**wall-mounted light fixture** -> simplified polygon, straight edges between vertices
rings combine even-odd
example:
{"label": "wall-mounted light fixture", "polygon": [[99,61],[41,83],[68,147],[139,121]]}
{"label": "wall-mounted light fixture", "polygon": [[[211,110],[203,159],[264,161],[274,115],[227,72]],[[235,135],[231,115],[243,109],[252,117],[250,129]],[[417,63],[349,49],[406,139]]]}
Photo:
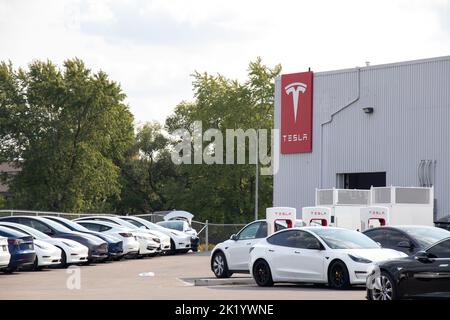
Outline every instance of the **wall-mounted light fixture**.
{"label": "wall-mounted light fixture", "polygon": [[365,111],[363,112],[367,114],[372,114],[374,112],[374,108],[372,107],[366,107],[361,110]]}

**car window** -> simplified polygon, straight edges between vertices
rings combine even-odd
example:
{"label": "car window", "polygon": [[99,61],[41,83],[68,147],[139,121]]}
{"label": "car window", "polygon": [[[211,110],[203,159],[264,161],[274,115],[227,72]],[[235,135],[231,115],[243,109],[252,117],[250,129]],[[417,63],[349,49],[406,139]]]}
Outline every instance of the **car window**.
{"label": "car window", "polygon": [[374,241],[380,243],[381,246],[386,248],[387,246],[388,248],[388,241],[386,231],[385,229],[374,229],[376,230],[371,230],[363,233]]}
{"label": "car window", "polygon": [[96,231],[99,232],[100,230],[100,225],[98,224],[90,223],[86,223],[84,222],[80,224],[84,225],[83,226],[92,231]]}
{"label": "car window", "polygon": [[320,243],[317,238],[307,232],[303,231],[296,231],[294,232],[295,242],[295,246],[296,248],[307,249],[317,249],[321,247],[322,247]]}
{"label": "car window", "polygon": [[397,250],[405,253],[408,254],[410,253],[410,248],[407,248],[399,247],[400,242],[410,242],[410,240],[407,236],[400,232],[396,230],[387,230],[387,244],[385,247]]}
{"label": "car window", "polygon": [[255,238],[259,239],[260,238],[266,238],[267,236],[267,223],[265,222],[261,222]]}
{"label": "car window", "polygon": [[280,246],[291,247],[295,247],[296,240],[293,229],[288,231],[280,232],[273,235],[266,240],[271,244]]}
{"label": "car window", "polygon": [[401,227],[401,229],[418,242],[422,248],[428,247],[438,242],[439,241],[450,237],[450,232],[446,230],[440,228],[432,227],[426,227],[413,226],[409,227]]}
{"label": "car window", "polygon": [[367,236],[357,231],[345,229],[336,228],[327,228],[329,227],[321,228],[312,227],[307,229],[319,237],[332,249],[366,249],[379,248],[379,245]]}
{"label": "car window", "polygon": [[433,256],[435,258],[445,258],[450,259],[450,239],[447,239],[433,246],[426,251]]}
{"label": "car window", "polygon": [[106,231],[111,229],[111,227],[102,225],[99,225],[99,231],[102,232]]}
{"label": "car window", "polygon": [[139,222],[134,220],[128,219],[122,219],[125,220],[130,223],[131,223],[135,226],[139,228],[142,227],[144,227],[148,229],[146,226]]}
{"label": "car window", "polygon": [[184,224],[183,226],[183,221],[165,221],[163,222],[159,222],[160,225],[167,228],[172,229],[183,232],[184,230],[183,231]]}
{"label": "car window", "polygon": [[39,221],[29,219],[31,220],[28,221],[31,221],[31,227],[32,227],[37,230],[45,234],[49,234],[52,233],[52,229],[48,227],[48,226],[43,223]]}
{"label": "car window", "polygon": [[255,239],[259,228],[260,227],[260,223],[258,222],[254,223],[253,223],[247,226],[240,232],[238,236],[238,240],[244,240]]}
{"label": "car window", "polygon": [[321,245],[317,238],[307,232],[299,230],[291,230],[279,233],[278,233],[267,239],[268,242],[272,244],[282,246],[295,248],[306,249],[316,249],[321,247]]}

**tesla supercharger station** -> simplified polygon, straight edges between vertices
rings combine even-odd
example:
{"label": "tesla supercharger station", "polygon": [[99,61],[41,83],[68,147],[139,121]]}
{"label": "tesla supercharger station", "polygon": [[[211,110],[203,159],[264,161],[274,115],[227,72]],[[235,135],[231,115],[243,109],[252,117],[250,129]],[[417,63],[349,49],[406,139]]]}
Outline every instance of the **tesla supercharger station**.
{"label": "tesla supercharger station", "polygon": [[292,228],[295,224],[296,220],[296,209],[291,207],[272,207],[266,209],[266,213],[267,229],[268,235],[270,235],[277,231],[278,231],[276,227],[276,222],[284,222],[288,228]]}
{"label": "tesla supercharger station", "polygon": [[332,209],[328,207],[302,207],[302,217],[303,223],[307,226],[333,226],[332,217]]}
{"label": "tesla supercharger station", "polygon": [[374,206],[369,206],[360,209],[361,223],[361,231],[364,231],[368,229],[383,226],[390,225],[390,211],[388,207]]}

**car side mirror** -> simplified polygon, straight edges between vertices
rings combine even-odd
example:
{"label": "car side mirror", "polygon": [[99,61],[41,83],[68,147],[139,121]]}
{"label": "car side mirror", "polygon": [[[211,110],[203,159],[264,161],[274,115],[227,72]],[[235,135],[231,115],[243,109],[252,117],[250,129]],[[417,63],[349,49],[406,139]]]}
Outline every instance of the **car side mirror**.
{"label": "car side mirror", "polygon": [[230,238],[230,240],[237,241],[238,239],[237,235],[236,234],[232,234]]}
{"label": "car side mirror", "polygon": [[400,241],[397,245],[398,248],[405,248],[409,249],[412,248],[412,243],[409,241]]}
{"label": "car side mirror", "polygon": [[416,253],[414,257],[415,259],[421,262],[431,262],[431,258],[430,254],[425,251],[420,251]]}

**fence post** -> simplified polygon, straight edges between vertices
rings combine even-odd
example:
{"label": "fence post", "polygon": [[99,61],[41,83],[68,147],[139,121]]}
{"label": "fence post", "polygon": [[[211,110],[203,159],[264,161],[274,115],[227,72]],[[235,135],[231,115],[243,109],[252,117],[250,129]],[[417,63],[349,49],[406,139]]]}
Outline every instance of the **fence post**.
{"label": "fence post", "polygon": [[205,237],[205,251],[209,251],[209,225],[208,220],[206,220]]}

